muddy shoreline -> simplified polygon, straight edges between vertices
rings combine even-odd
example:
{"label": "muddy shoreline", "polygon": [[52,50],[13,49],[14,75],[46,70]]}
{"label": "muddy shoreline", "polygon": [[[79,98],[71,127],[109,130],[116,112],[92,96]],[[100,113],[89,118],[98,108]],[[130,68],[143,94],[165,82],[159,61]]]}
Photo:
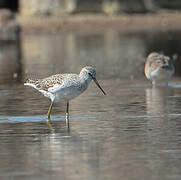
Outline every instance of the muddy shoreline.
{"label": "muddy shoreline", "polygon": [[91,14],[83,14],[75,15],[60,17],[36,17],[26,18],[20,16],[16,18],[17,23],[19,24],[23,33],[30,33],[45,32],[54,33],[58,32],[77,31],[79,32],[84,31],[97,31],[106,29],[117,29],[121,31],[156,31],[181,30],[181,12],[161,12],[156,14],[139,14],[127,15],[107,16],[99,14],[95,15]]}

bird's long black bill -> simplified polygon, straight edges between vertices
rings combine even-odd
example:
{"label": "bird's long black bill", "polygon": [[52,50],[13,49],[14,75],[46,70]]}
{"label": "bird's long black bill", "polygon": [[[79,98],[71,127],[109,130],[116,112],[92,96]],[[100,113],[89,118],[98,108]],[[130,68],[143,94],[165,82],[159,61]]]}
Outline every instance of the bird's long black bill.
{"label": "bird's long black bill", "polygon": [[102,89],[98,82],[94,77],[93,79],[95,83],[100,89],[103,93],[105,95],[106,95],[105,91]]}

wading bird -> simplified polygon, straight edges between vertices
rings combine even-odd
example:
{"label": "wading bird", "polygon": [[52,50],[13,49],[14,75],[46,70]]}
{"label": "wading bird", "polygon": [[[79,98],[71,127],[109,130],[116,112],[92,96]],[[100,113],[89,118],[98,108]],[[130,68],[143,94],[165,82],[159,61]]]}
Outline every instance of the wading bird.
{"label": "wading bird", "polygon": [[168,83],[168,81],[174,73],[174,66],[172,61],[169,57],[162,54],[160,54],[156,52],[153,52],[148,55],[148,56],[145,63],[145,69],[144,67],[145,74],[147,78],[147,79],[151,80],[153,85],[159,84],[163,84],[167,85]]}
{"label": "wading bird", "polygon": [[74,98],[83,93],[88,87],[89,83],[93,80],[103,93],[105,96],[106,94],[104,90],[103,90],[96,79],[96,72],[94,68],[89,66],[86,66],[81,70],[79,74],[58,74],[42,79],[38,79],[34,80],[32,79],[28,79],[24,84],[25,86],[29,86],[34,88],[40,92],[45,96],[49,98],[50,98],[51,102],[50,106],[48,110],[47,115],[48,120],[50,120],[50,116],[53,105],[54,102],[63,101],[67,102],[66,103],[66,123],[69,128],[69,101]]}

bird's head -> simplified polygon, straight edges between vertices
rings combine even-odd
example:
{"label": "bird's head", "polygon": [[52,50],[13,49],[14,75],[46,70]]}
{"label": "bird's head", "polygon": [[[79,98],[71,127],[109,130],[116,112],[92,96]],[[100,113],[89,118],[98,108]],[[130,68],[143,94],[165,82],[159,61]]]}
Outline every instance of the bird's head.
{"label": "bird's head", "polygon": [[105,96],[106,94],[104,90],[103,90],[96,79],[96,72],[95,68],[94,68],[90,66],[88,66],[84,67],[81,71],[80,74],[83,73],[87,75],[92,79],[93,79],[93,80],[95,83],[100,89],[103,93]]}

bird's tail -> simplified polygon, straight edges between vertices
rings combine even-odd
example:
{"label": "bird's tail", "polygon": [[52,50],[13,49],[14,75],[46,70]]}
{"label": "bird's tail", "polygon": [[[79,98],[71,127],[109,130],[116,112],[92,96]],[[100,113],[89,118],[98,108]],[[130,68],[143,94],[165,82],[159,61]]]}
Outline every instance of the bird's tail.
{"label": "bird's tail", "polygon": [[25,86],[29,86],[35,88],[36,88],[38,80],[28,79],[24,82],[24,83]]}

